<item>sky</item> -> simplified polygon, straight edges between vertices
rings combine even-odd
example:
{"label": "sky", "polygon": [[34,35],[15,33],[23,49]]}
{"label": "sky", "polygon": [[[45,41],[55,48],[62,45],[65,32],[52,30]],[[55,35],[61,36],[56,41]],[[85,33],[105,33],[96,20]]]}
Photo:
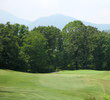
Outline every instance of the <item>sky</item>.
{"label": "sky", "polygon": [[4,10],[9,12],[17,17],[25,19],[32,21],[33,21],[41,17],[49,16],[55,14],[62,14],[73,17],[79,20],[82,20],[99,24],[110,24],[110,0],[0,0],[0,10]]}

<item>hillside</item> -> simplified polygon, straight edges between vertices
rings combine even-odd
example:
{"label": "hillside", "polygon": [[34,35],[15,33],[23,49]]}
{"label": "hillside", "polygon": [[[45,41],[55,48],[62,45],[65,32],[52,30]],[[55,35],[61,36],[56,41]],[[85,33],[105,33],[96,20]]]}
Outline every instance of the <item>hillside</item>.
{"label": "hillside", "polygon": [[29,21],[24,19],[18,18],[15,16],[14,15],[2,10],[0,10],[0,23],[4,23],[4,24],[9,21],[11,24],[17,23],[27,25],[31,22]]}
{"label": "hillside", "polygon": [[70,22],[76,20],[76,19],[71,17],[60,14],[56,14],[56,15],[49,16],[47,17],[43,17],[38,19],[31,23],[29,24],[31,25],[29,25],[31,29],[40,25],[41,26],[52,26],[50,25],[55,26],[56,26],[56,27],[61,29],[64,28],[65,25]]}
{"label": "hillside", "polygon": [[[56,26],[56,27],[61,29],[68,23],[75,20],[81,20],[76,18],[75,18],[68,16],[67,16],[60,14],[53,15],[45,17],[39,18],[32,22],[30,21],[19,18],[17,18],[17,17],[13,15],[8,12],[1,10],[0,11],[0,23],[6,23],[8,21],[12,23],[12,24],[15,23],[23,24],[29,26],[30,29],[33,29],[34,27],[41,26],[52,26],[50,25]],[[110,24],[97,24],[89,22],[83,21],[82,22],[86,25],[90,25],[99,29],[100,30],[110,30]]]}
{"label": "hillside", "polygon": [[[52,25],[57,27],[58,28],[63,29],[65,25],[72,21],[79,20],[81,19],[78,19],[71,17],[60,14],[55,14],[57,15],[53,15],[46,17],[44,17],[40,18],[29,24],[29,28],[32,29],[35,27],[42,26],[51,26]],[[97,28],[102,31],[103,30],[109,30],[110,28],[110,24],[97,24],[85,21],[80,20],[86,25],[89,25]]]}
{"label": "hillside", "polygon": [[103,100],[101,99],[104,94],[110,94],[110,72],[108,71],[96,71],[88,70],[70,71],[64,71],[56,73],[46,74],[33,74],[18,72],[7,70],[0,70],[0,100],[84,100],[87,98],[91,97],[95,97],[99,100]]}

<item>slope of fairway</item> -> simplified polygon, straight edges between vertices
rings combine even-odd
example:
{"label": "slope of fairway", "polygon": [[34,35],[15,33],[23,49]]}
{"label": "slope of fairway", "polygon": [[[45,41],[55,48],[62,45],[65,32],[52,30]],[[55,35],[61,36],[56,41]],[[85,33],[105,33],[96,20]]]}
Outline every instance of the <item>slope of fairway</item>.
{"label": "slope of fairway", "polygon": [[62,71],[57,73],[43,74],[34,74],[18,72],[7,70],[0,70],[0,100],[84,100],[87,98],[91,97],[95,97],[100,100],[103,98],[101,97],[105,95],[103,94],[110,94],[110,72],[108,71],[96,71],[88,70],[70,71]]}

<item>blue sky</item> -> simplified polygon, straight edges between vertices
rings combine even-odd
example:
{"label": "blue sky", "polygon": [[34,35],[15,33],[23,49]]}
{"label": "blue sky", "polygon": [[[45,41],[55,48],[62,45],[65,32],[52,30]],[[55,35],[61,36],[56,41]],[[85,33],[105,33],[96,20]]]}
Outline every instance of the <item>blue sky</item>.
{"label": "blue sky", "polygon": [[109,23],[110,25],[110,0],[0,0],[0,9],[7,11],[20,18],[27,19],[32,21],[37,19],[37,18],[51,15],[56,14],[62,14],[73,17],[80,20],[84,20],[87,21],[102,24],[100,23],[105,24],[105,23],[107,24]]}

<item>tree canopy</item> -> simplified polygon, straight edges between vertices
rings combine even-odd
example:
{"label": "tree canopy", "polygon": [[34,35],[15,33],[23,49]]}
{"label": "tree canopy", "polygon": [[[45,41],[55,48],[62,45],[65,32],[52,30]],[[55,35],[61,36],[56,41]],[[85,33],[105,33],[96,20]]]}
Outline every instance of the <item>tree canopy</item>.
{"label": "tree canopy", "polygon": [[110,61],[109,63],[110,55],[110,34],[106,32],[102,31],[99,31],[97,28],[89,26],[84,25],[81,21],[74,21],[69,23],[61,30],[53,26],[42,26],[36,27],[32,30],[30,31],[27,26],[18,24],[11,24],[8,22],[5,24],[0,24],[0,68],[3,69],[8,69],[21,71],[32,72],[36,73],[37,72],[42,72],[42,73],[46,72],[50,72],[58,70],[70,70],[87,69],[106,70],[110,70]]}

